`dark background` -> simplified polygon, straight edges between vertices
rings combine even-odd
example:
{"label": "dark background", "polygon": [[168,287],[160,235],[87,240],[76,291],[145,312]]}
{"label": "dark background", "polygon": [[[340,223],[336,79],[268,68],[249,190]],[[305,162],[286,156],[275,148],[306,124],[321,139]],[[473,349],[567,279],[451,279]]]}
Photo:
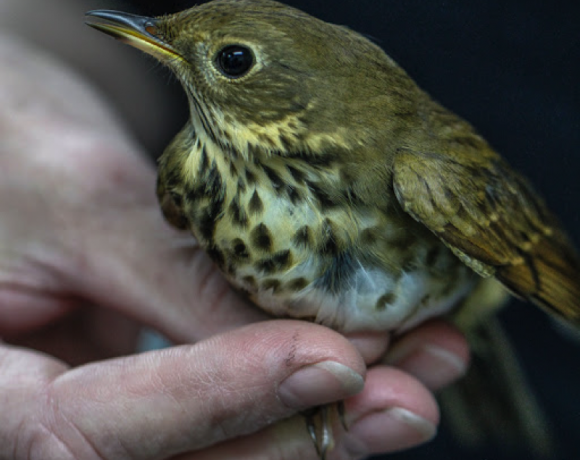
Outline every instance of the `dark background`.
{"label": "dark background", "polygon": [[[580,32],[578,28],[580,1],[504,0],[447,1],[421,0],[289,0],[285,2],[330,22],[347,25],[375,40],[426,90],[436,99],[471,122],[510,163],[529,178],[563,222],[577,246],[580,241],[580,154]],[[569,460],[580,458],[577,438],[580,434],[580,342],[564,338],[541,312],[529,305],[515,301],[502,315],[502,319],[519,352],[526,372],[558,436],[559,452],[552,459]],[[386,456],[390,459],[426,459],[517,460],[530,458],[529,454],[506,454],[493,447],[465,453],[456,445],[443,424],[438,438],[426,446],[404,453]],[[153,15],[172,12],[193,5],[192,1],[176,0],[172,1],[119,1],[119,9],[127,8],[140,14]],[[177,118],[186,117],[184,104]],[[162,71],[162,84],[170,84]],[[176,120],[176,131],[182,122]]]}

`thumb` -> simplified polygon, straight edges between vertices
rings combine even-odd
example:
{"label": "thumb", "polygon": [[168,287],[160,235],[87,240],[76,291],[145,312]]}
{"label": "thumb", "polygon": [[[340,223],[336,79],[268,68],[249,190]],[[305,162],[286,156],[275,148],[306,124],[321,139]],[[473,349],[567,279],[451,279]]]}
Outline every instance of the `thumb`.
{"label": "thumb", "polygon": [[[37,449],[47,458],[159,458],[200,449],[228,439],[255,432],[304,408],[342,399],[363,390],[365,366],[361,357],[345,338],[323,327],[296,321],[271,321],[245,327],[199,343],[80,367],[54,377],[54,366],[47,366],[41,356],[32,367],[28,358],[26,370],[4,369],[0,375],[41,373],[46,368],[52,375],[20,380],[27,384],[15,386],[13,378],[0,377],[0,394],[20,404],[5,405],[10,409],[0,415],[0,438],[12,439],[3,452],[16,452],[16,457]],[[4,366],[18,367],[19,359],[3,359]],[[4,353],[8,356],[24,352],[6,347]]]}

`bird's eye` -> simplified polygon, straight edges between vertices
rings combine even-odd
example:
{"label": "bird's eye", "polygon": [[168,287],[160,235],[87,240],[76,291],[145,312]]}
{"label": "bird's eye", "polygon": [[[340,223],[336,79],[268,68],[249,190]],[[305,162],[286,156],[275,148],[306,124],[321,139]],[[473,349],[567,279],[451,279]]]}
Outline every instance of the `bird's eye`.
{"label": "bird's eye", "polygon": [[250,70],[254,63],[254,57],[252,52],[246,47],[238,45],[229,45],[217,53],[216,63],[220,71],[227,77],[233,79],[238,78],[246,74]]}

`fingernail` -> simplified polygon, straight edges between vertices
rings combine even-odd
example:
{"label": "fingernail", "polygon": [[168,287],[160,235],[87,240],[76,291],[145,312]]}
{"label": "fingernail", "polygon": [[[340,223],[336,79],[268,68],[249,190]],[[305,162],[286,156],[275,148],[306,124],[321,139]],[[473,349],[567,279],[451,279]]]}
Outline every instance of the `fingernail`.
{"label": "fingernail", "polygon": [[315,405],[319,405],[339,400],[360,392],[364,386],[364,379],[358,372],[340,363],[332,361],[325,361],[301,368],[282,382],[279,387],[278,394],[283,403],[289,407],[296,408],[303,408]]}
{"label": "fingernail", "polygon": [[444,387],[456,379],[464,375],[467,369],[467,364],[465,360],[453,353],[447,349],[434,345],[427,344],[419,347],[402,347],[399,349],[394,349],[389,354],[385,360],[387,364],[394,365],[416,377],[430,389],[435,390]]}
{"label": "fingernail", "polygon": [[350,429],[344,444],[352,456],[359,456],[377,452],[393,452],[421,444],[433,439],[437,432],[436,425],[424,418],[404,408],[395,407],[378,412],[371,413],[357,421]]}

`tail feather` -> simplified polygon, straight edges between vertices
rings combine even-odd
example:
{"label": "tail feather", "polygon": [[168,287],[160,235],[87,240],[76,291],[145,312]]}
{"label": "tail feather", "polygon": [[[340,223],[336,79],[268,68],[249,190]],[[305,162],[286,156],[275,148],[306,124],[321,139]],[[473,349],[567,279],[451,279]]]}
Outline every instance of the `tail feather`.
{"label": "tail feather", "polygon": [[490,443],[520,451],[524,449],[537,459],[547,458],[556,451],[553,435],[541,408],[529,387],[510,343],[496,318],[491,317],[467,332],[473,349],[473,359],[469,372],[463,379],[441,393],[440,398],[443,414],[454,433],[462,444],[473,448]]}

